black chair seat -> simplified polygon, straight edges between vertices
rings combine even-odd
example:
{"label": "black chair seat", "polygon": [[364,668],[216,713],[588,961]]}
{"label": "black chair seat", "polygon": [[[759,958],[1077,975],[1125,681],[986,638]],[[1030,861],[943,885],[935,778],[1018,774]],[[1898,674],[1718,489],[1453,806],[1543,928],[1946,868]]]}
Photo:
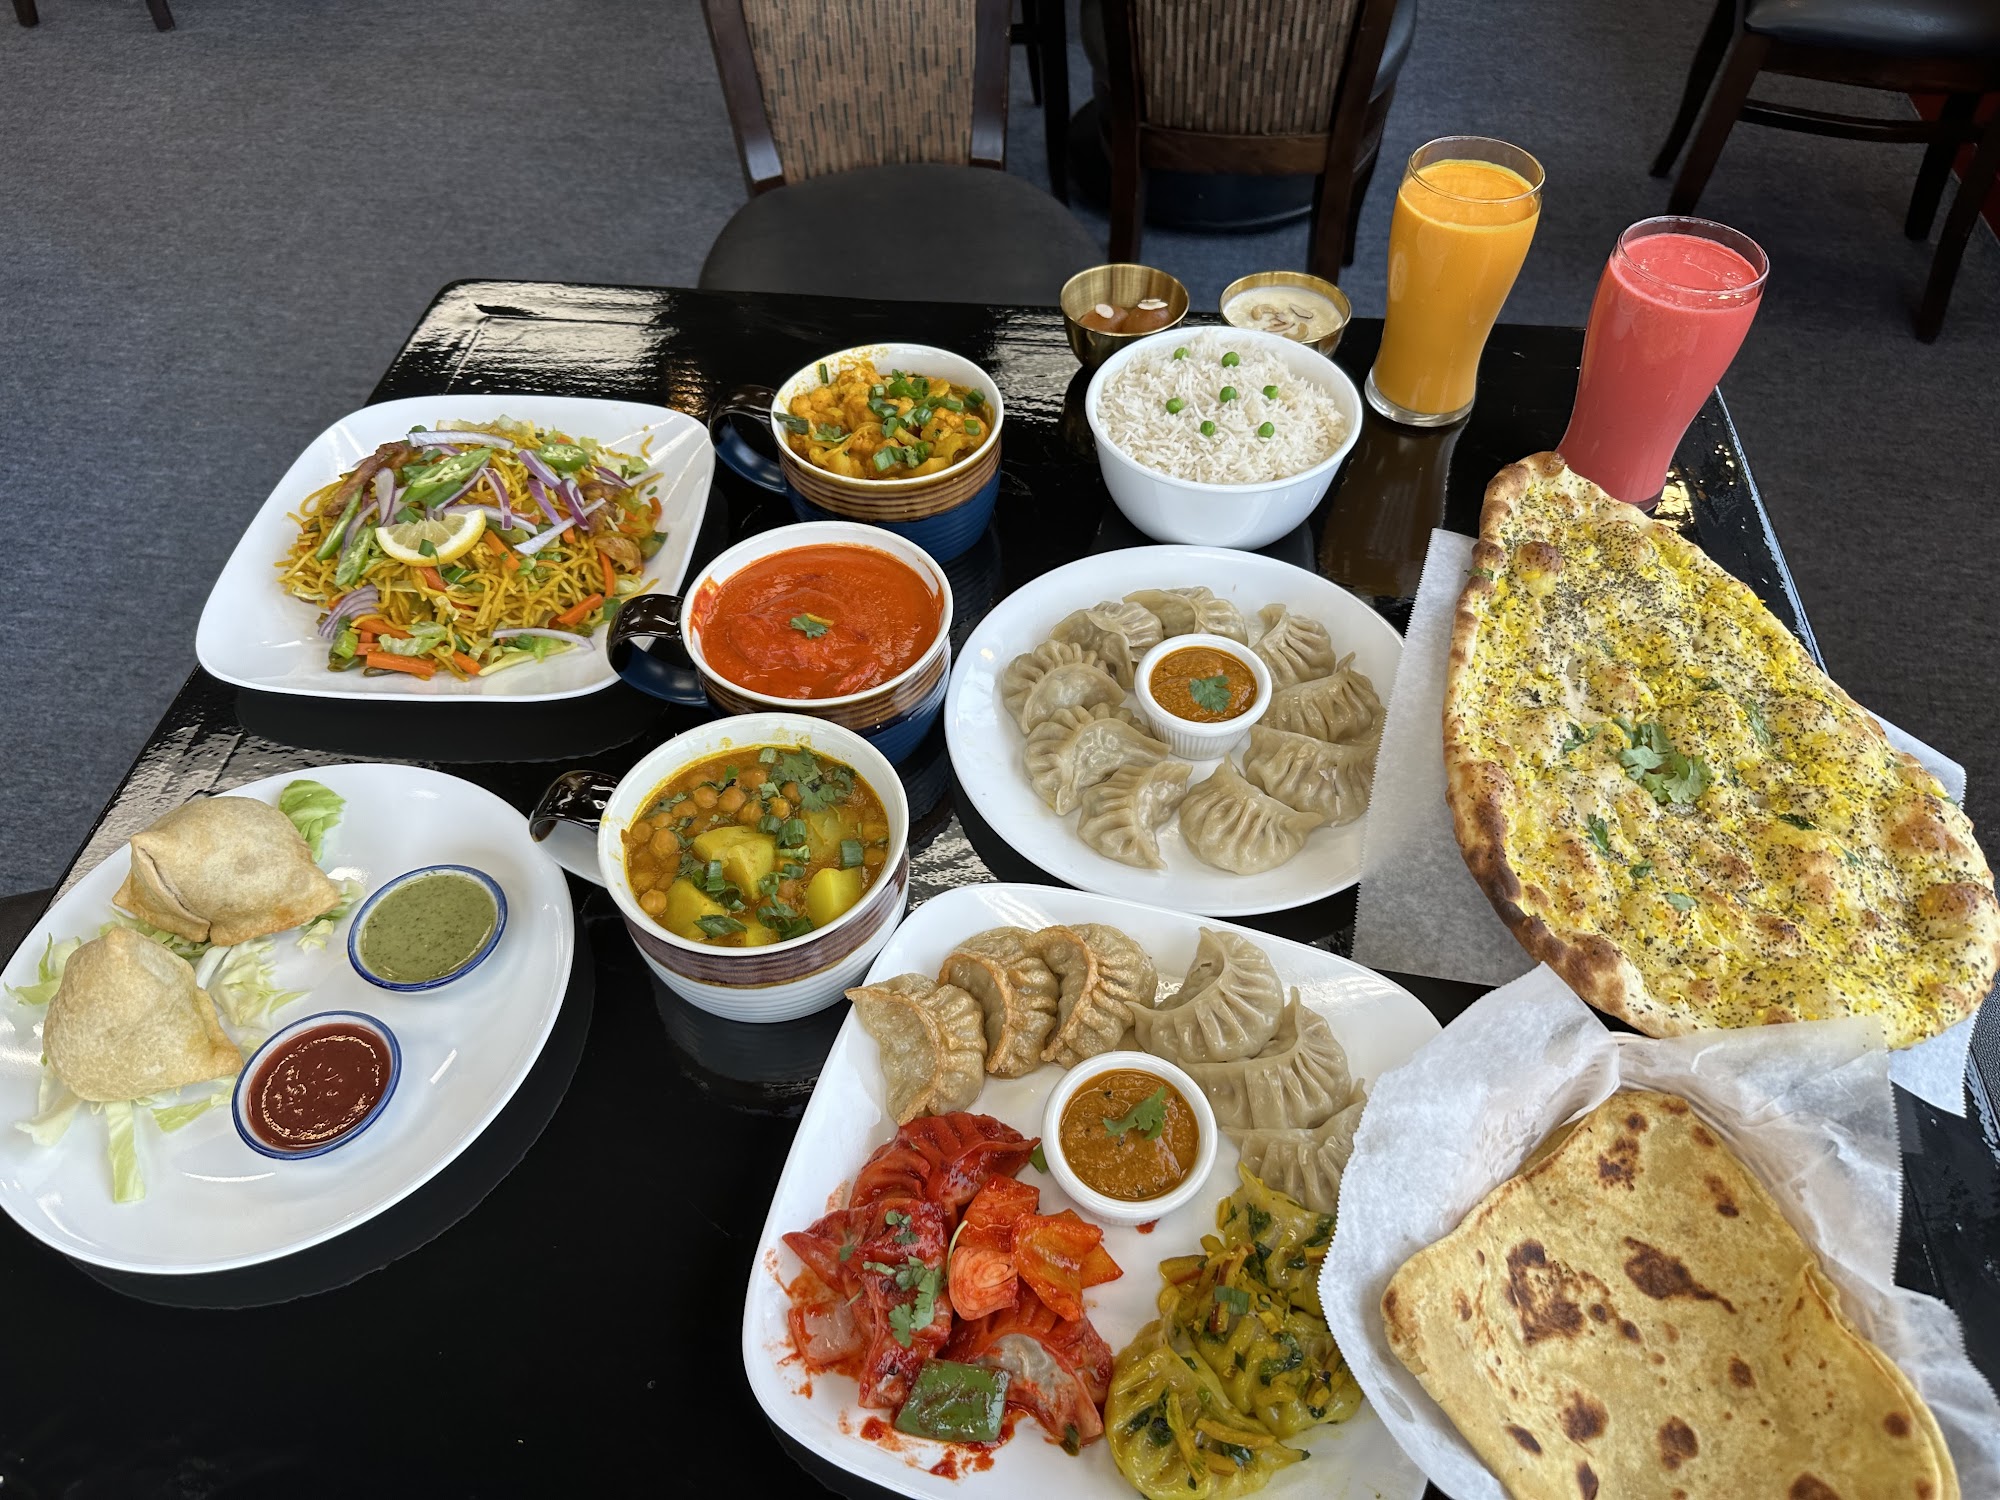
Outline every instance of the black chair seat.
{"label": "black chair seat", "polygon": [[1077,271],[1103,262],[1103,249],[1059,201],[1023,179],[990,168],[899,163],[813,178],[756,195],[730,218],[709,251],[699,279],[700,288],[1025,305],[1055,305],[1063,283]]}
{"label": "black chair seat", "polygon": [[1921,59],[2000,59],[2000,4],[1993,0],[1749,0],[1744,13],[1744,30],[1780,43],[1868,52],[1880,55]]}

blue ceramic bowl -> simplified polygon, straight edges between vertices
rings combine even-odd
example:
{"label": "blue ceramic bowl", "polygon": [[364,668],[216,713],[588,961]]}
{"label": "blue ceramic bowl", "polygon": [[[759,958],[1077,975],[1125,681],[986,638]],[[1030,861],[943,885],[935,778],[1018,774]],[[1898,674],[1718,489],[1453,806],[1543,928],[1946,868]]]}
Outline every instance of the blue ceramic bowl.
{"label": "blue ceramic bowl", "polygon": [[[356,913],[349,929],[347,948],[350,964],[362,978],[383,989],[399,993],[413,993],[435,989],[454,982],[473,970],[491,954],[505,930],[508,910],[505,894],[497,882],[484,872],[471,867],[454,864],[438,864],[412,870],[391,878],[369,896]],[[376,974],[367,967],[359,953],[359,937],[375,907],[387,894],[418,878],[446,872],[468,876],[483,885],[495,902],[496,916],[493,930],[485,942],[471,957],[451,971],[437,978],[420,982],[395,981]]]}
{"label": "blue ceramic bowl", "polygon": [[[399,1085],[401,1061],[400,1046],[392,1030],[378,1019],[362,1012],[340,1010],[323,1012],[297,1020],[275,1031],[255,1052],[238,1075],[232,1092],[231,1111],[236,1131],[247,1146],[260,1155],[276,1160],[293,1161],[319,1156],[344,1146],[369,1129],[381,1117]],[[345,1022],[357,1029],[370,1031],[386,1045],[390,1060],[389,1075],[382,1094],[364,1117],[355,1126],[326,1142],[294,1150],[271,1146],[257,1137],[245,1118],[246,1094],[264,1059],[276,1048],[303,1032],[325,1024]]]}

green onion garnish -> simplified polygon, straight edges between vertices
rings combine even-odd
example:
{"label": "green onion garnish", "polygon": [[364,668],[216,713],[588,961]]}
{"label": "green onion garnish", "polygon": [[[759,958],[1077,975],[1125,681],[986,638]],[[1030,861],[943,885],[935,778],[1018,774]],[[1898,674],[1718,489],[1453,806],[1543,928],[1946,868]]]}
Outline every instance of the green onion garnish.
{"label": "green onion garnish", "polygon": [[829,370],[826,363],[820,362],[817,367],[819,377],[823,386],[831,383]]}

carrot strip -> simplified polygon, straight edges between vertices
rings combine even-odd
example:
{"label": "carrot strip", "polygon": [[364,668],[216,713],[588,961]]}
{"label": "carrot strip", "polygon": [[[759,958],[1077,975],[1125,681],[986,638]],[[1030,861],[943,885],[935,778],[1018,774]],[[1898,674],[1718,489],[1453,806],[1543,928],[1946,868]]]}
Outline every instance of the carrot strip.
{"label": "carrot strip", "polygon": [[469,676],[478,676],[481,670],[481,664],[474,658],[463,652],[454,651],[452,655],[454,660],[461,670]]}
{"label": "carrot strip", "polygon": [[593,594],[583,599],[569,609],[553,617],[553,625],[566,628],[579,622],[594,610],[603,604],[605,596],[601,594]]}
{"label": "carrot strip", "polygon": [[367,666],[377,669],[404,672],[427,680],[433,676],[436,670],[436,664],[428,659],[404,657],[384,652],[374,652],[366,655],[364,659]]}
{"label": "carrot strip", "polygon": [[510,550],[492,531],[482,532],[482,538],[488,549],[497,555],[506,556]]}
{"label": "carrot strip", "polygon": [[503,568],[509,573],[518,573],[522,565],[521,558],[509,549],[503,560]]}
{"label": "carrot strip", "polygon": [[650,498],[650,505],[653,521],[657,524],[662,514],[661,502],[656,495]]}
{"label": "carrot strip", "polygon": [[599,556],[604,582],[604,596],[608,598],[614,596],[616,592],[616,579],[612,564],[608,555],[600,552]]}
{"label": "carrot strip", "polygon": [[441,593],[446,591],[446,585],[435,567],[422,567],[417,570],[434,589]]}
{"label": "carrot strip", "polygon": [[364,616],[356,621],[357,628],[378,635],[385,635],[401,639],[410,639],[412,633],[378,616]]}

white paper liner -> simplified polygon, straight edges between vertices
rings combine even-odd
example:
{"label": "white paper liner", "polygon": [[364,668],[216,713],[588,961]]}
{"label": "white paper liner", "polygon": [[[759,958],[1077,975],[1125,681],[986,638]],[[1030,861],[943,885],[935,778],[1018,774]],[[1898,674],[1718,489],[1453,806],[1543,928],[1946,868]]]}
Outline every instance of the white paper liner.
{"label": "white paper liner", "polygon": [[[1433,532],[1385,722],[1365,836],[1353,956],[1369,967],[1488,985],[1501,985],[1528,972],[1535,963],[1500,920],[1463,863],[1446,804],[1441,730],[1451,633],[1457,603],[1471,566],[1474,538],[1441,530]],[[1966,1110],[1964,1078],[1974,1021],[1969,1018],[1933,1039],[1891,1055],[1890,1076],[1898,1084],[1940,1109],[1962,1118]],[[1966,779],[1962,766],[1877,716],[1891,742],[1920,759],[1954,799],[1962,801]]]}
{"label": "white paper liner", "polygon": [[1901,1202],[1901,1161],[1887,1061],[1870,1024],[1849,1020],[1698,1034],[1661,1040],[1612,1033],[1543,966],[1475,1003],[1409,1062],[1376,1080],[1340,1193],[1338,1226],[1320,1283],[1327,1319],[1363,1391],[1410,1457],[1455,1500],[1504,1500],[1504,1491],[1386,1342],[1379,1302],[1390,1278],[1412,1254],[1447,1234],[1553,1130],[1628,1085],[1686,1096],[1756,1174],[1825,1266],[1849,1319],[1910,1377],[1938,1419],[1966,1496],[2000,1496],[2000,1402],[1966,1355],[1958,1319],[1941,1302],[1894,1285]]}

